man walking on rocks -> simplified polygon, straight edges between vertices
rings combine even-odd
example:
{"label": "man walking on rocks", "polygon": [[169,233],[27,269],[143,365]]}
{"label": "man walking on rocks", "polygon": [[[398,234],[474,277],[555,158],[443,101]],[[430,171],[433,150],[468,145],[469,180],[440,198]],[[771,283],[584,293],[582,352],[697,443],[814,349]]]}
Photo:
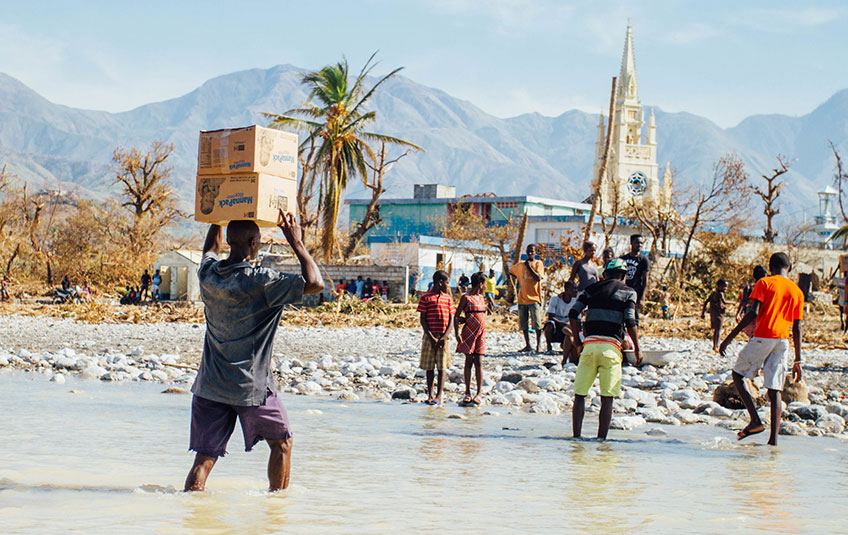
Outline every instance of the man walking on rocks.
{"label": "man walking on rocks", "polygon": [[598,439],[606,439],[611,421],[614,398],[620,396],[622,352],[622,344],[625,338],[625,329],[631,337],[637,365],[641,360],[635,312],[637,299],[636,292],[623,283],[628,267],[622,259],[613,259],[605,267],[603,280],[589,286],[579,296],[569,312],[573,344],[580,347],[579,330],[579,319],[581,312],[586,311],[583,327],[585,336],[574,382],[573,431],[574,438],[580,438],[585,410],[585,399],[597,376],[599,380],[601,407],[599,416]]}
{"label": "man walking on rocks", "polygon": [[770,404],[771,433],[768,444],[776,446],[782,411],[780,393],[784,388],[786,369],[786,355],[790,330],[793,341],[795,358],[792,369],[793,381],[798,382],[802,378],[801,359],[801,321],[803,317],[804,296],[799,287],[787,277],[791,268],[790,260],[785,253],[775,253],[770,257],[769,266],[771,276],[762,278],[756,283],[749,297],[749,307],[742,319],[720,345],[720,354],[724,356],[731,341],[751,322],[755,322],[754,335],[739,353],[732,372],[734,384],[750,416],[750,423],[736,435],[739,440],[764,431],[764,426],[756,410],[753,398],[746,388],[743,378],[754,379],[761,369]]}
{"label": "man walking on rocks", "polygon": [[231,221],[227,228],[227,241],[231,250],[228,259],[218,261],[222,243],[222,228],[213,224],[208,232],[198,273],[207,326],[201,363],[192,391],[194,395],[192,402],[190,448],[197,455],[185,483],[185,491],[203,491],[208,476],[218,458],[226,454],[226,446],[238,419],[242,429],[246,452],[263,439],[269,444],[271,450],[268,466],[269,487],[271,491],[287,488],[289,483],[292,436],[286,411],[275,391],[271,368],[272,346],[284,305],[300,301],[303,294],[318,293],[325,287],[318,267],[302,243],[300,227],[295,217],[280,211],[278,223],[301,266],[301,275],[282,274],[264,267],[254,268],[247,262],[256,257],[260,247],[260,230],[254,221]]}

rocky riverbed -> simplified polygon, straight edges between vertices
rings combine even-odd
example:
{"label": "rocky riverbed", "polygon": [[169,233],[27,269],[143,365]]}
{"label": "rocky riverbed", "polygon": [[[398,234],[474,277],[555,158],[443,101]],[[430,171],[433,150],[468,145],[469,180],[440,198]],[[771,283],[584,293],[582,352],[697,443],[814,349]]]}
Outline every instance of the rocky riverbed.
{"label": "rocky riverbed", "polygon": [[[0,318],[0,370],[21,369],[44,374],[46,379],[61,383],[69,374],[100,381],[154,381],[171,386],[172,393],[186,390],[193,380],[202,349],[204,326],[195,324],[88,324],[42,317],[8,316]],[[370,400],[412,402],[425,400],[423,372],[416,369],[421,331],[406,329],[362,328],[341,329],[320,327],[280,328],[275,343],[274,372],[282,391],[304,395],[331,396],[345,401]],[[673,425],[700,423],[734,430],[743,428],[748,416],[727,397],[732,358],[723,358],[711,352],[707,341],[647,338],[642,341],[644,350],[671,351],[664,366],[623,367],[622,396],[614,402],[613,428],[635,428],[652,422]],[[519,335],[494,332],[488,335],[487,345],[492,352],[484,357],[484,395],[481,410],[495,415],[500,411],[556,415],[568,410],[574,401],[572,388],[576,365],[559,366],[559,356],[515,353],[522,344]],[[811,349],[804,351],[806,388],[798,388],[785,408],[781,433],[794,435],[832,436],[848,440],[844,421],[848,418],[848,351]],[[449,372],[444,399],[446,406],[454,406],[462,398],[462,355],[457,355]],[[595,386],[587,399],[589,410],[597,411],[600,401]],[[768,421],[768,406],[759,410],[764,421]],[[734,355],[742,345],[738,342],[730,351]]]}

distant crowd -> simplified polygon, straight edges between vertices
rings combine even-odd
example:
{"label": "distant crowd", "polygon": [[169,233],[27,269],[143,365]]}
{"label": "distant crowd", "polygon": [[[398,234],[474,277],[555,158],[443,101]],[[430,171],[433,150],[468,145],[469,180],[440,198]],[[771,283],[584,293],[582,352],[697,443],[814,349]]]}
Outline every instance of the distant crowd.
{"label": "distant crowd", "polygon": [[336,298],[346,295],[352,296],[365,301],[376,298],[384,301],[388,300],[390,287],[388,282],[384,280],[381,284],[376,280],[372,280],[370,277],[363,280],[362,276],[358,276],[356,280],[352,279],[347,282],[342,278],[336,286]]}

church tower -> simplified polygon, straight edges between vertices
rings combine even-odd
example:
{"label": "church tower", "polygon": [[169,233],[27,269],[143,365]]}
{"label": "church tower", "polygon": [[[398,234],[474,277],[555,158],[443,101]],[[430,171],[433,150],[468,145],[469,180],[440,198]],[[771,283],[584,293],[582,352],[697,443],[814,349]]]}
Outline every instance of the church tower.
{"label": "church tower", "polygon": [[[605,174],[601,179],[601,214],[612,215],[618,192],[618,213],[633,200],[637,202],[648,200],[659,201],[663,193],[659,184],[656,157],[656,128],[654,114],[652,110],[646,126],[643,109],[638,97],[632,30],[629,19],[614,104],[610,151]],[[606,122],[602,113],[599,124],[592,180],[597,177],[603,158]]]}

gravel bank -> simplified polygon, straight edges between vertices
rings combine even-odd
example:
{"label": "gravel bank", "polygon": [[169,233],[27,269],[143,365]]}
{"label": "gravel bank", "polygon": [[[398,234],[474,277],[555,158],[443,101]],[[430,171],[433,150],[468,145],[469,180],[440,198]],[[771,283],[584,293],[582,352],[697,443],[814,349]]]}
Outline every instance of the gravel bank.
{"label": "gravel bank", "polygon": [[[191,384],[201,354],[204,328],[195,324],[122,324],[94,325],[42,317],[8,316],[0,318],[0,370],[23,369],[40,373],[60,383],[68,373],[105,381],[155,381],[184,388]],[[362,328],[280,328],[275,343],[275,373],[283,391],[307,395],[325,395],[352,402],[361,399],[420,401],[424,399],[423,371],[416,369],[421,331],[408,329]],[[747,418],[743,410],[731,408],[716,392],[730,377],[731,358],[723,358],[711,352],[707,341],[645,338],[643,344],[645,350],[672,351],[667,366],[624,367],[622,396],[615,401],[614,428],[631,428],[654,422],[674,425],[700,423],[740,430]],[[494,332],[488,334],[489,355],[484,358],[485,368],[483,410],[525,411],[543,414],[559,414],[571,408],[575,365],[558,366],[559,356],[517,354],[515,350],[523,345],[519,335]],[[783,434],[829,436],[847,439],[845,421],[848,416],[846,350],[805,350],[806,395],[786,406]],[[454,357],[444,401],[452,405],[462,397],[462,355]],[[589,410],[597,410],[600,401],[595,387],[588,400]],[[737,342],[730,352],[735,355],[742,344]],[[764,420],[769,419],[766,406],[761,411]]]}

